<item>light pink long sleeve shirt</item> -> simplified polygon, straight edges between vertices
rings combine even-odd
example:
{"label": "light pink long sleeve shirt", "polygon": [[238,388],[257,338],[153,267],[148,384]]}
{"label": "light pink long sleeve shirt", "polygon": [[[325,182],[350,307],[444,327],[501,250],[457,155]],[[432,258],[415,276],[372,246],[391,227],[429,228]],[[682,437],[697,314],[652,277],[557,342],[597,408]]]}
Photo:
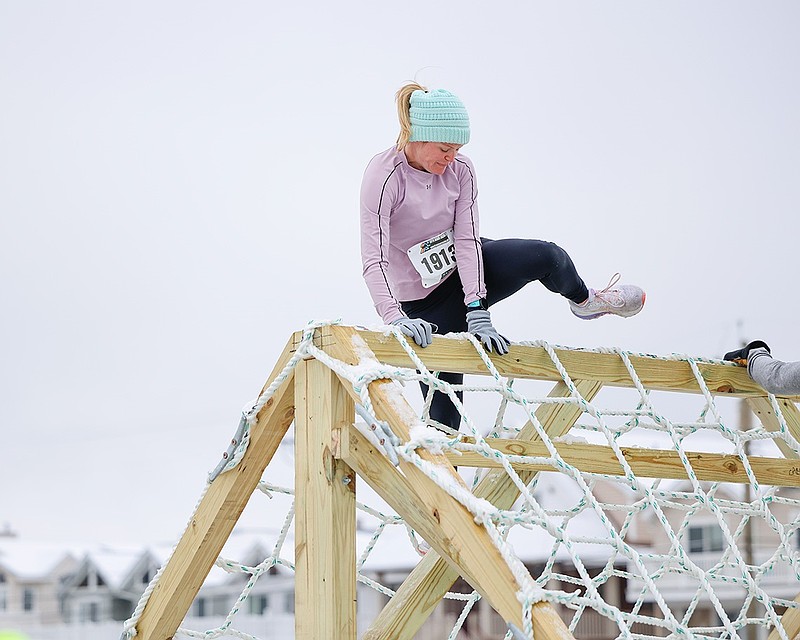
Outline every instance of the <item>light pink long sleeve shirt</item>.
{"label": "light pink long sleeve shirt", "polygon": [[366,168],[361,187],[361,246],[363,275],[378,314],[387,324],[405,316],[399,302],[418,300],[430,294],[441,282],[429,287],[423,286],[422,278],[409,257],[408,250],[446,231],[452,231],[458,272],[463,285],[465,304],[486,296],[480,238],[475,173],[471,160],[459,154],[441,176],[415,169],[408,162],[404,152],[393,147],[374,157]]}

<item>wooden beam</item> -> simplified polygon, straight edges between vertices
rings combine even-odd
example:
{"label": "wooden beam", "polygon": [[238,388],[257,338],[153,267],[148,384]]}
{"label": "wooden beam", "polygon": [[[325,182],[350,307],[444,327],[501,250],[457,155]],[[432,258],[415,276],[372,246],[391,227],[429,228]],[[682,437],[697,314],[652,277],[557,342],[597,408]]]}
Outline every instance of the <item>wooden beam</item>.
{"label": "wooden beam", "polygon": [[[431,552],[422,559],[383,609],[363,636],[363,640],[411,640],[451,587],[459,575],[443,558]],[[491,471],[480,481],[474,492],[476,496],[488,500],[500,509],[509,509],[519,496],[519,490],[505,472]],[[582,412],[575,404],[542,404],[534,414],[550,438],[554,438],[566,434],[579,418]],[[575,381],[576,389],[585,400],[591,401],[603,386],[597,382]],[[529,420],[520,431],[518,441],[535,441],[539,439],[538,431]],[[568,397],[572,393],[563,382],[557,382],[548,397]],[[529,483],[536,474],[532,471],[522,470],[519,476],[524,483]],[[536,612],[546,617],[550,612]]]}
{"label": "wooden beam", "polygon": [[[619,355],[575,350],[555,349],[557,356],[573,380],[597,381],[605,385],[624,387],[633,387],[630,376]],[[470,342],[463,339],[435,336],[431,345],[425,349],[414,347],[416,353],[430,371],[446,371],[482,375],[487,375],[486,368]],[[644,386],[653,390],[701,393],[689,363],[642,355],[632,356],[630,360]],[[544,348],[511,344],[509,354],[491,358],[501,375],[509,377],[558,381],[561,377]],[[740,397],[764,397],[767,393],[749,377],[745,368],[720,364],[698,363],[700,373],[712,393]],[[358,333],[379,361],[388,365],[415,368],[414,364],[392,335],[358,329]],[[324,327],[320,340],[325,341],[335,327]],[[800,396],[792,396],[792,401],[800,402]]]}
{"label": "wooden beam", "polygon": [[[748,399],[748,404],[766,429],[772,431],[779,431],[780,427],[777,417],[774,412],[768,398]],[[780,410],[789,431],[796,440],[800,441],[800,412],[795,404],[786,398],[777,398]],[[800,635],[800,609],[787,609],[781,618],[780,622],[784,629],[788,638],[792,639]],[[779,438],[775,442],[782,452],[788,458],[798,459],[798,454]],[[767,640],[779,640],[779,634],[773,627]],[[795,602],[800,603],[800,593],[794,598]]]}
{"label": "wooden beam", "polygon": [[[534,414],[550,440],[566,435],[584,412],[581,408],[573,404],[545,404],[540,406]],[[489,472],[476,488],[476,494],[490,501],[500,509],[510,509],[519,496],[519,490],[504,471]],[[602,388],[602,384],[595,381],[578,380],[573,382],[580,396],[588,402],[592,401]],[[541,443],[538,431],[529,419],[513,441],[519,443]],[[564,383],[558,381],[548,397],[568,397],[572,394]],[[523,470],[520,474],[520,479],[526,484],[531,482],[537,474],[536,470]]]}
{"label": "wooden beam", "polygon": [[[492,542],[485,528],[475,523],[473,515],[436,483],[432,481],[415,465],[402,461],[399,465],[402,474],[380,453],[352,428],[347,437],[342,439],[342,458],[415,528],[438,553],[449,560],[465,578],[492,606],[505,620],[523,629],[522,608],[516,596],[519,586],[510,568]],[[419,419],[393,382],[386,380],[378,380],[369,384],[369,393],[377,418],[386,421],[401,440],[409,440],[409,426],[418,423]],[[350,327],[330,326],[334,341],[324,349],[334,357],[352,365],[374,357],[356,331]],[[567,630],[552,607],[540,604],[536,606],[541,632],[540,638],[559,640],[569,637]],[[419,456],[435,465],[448,482],[464,484],[444,455],[422,451]],[[350,384],[345,384],[356,403],[362,401]]]}
{"label": "wooden beam", "polygon": [[354,422],[353,403],[332,371],[316,360],[298,362],[295,372],[295,505],[296,510],[295,637],[299,640],[355,640],[357,635],[356,620],[356,540],[355,475],[345,462],[335,457],[340,429]]}
{"label": "wooden beam", "polygon": [[[260,480],[264,470],[278,448],[294,416],[293,376],[289,376],[260,411],[250,433],[250,441],[244,456],[236,467],[218,476],[204,494],[147,602],[136,625],[137,640],[166,640],[173,637]],[[264,389],[275,380],[288,362],[291,355],[291,340],[276,364]]]}
{"label": "wooden beam", "polygon": [[[672,450],[621,447],[621,452],[637,477],[652,478],[687,479],[688,476],[677,452]],[[607,445],[579,443],[554,443],[557,451],[563,460],[583,472],[619,476],[623,476],[624,472],[612,448]],[[750,483],[738,455],[690,452],[685,452],[698,480],[737,483]],[[748,456],[751,467],[759,483],[778,486],[800,486],[800,461],[766,457]],[[515,439],[487,438],[486,443],[494,449],[506,455],[549,457],[549,453],[543,442],[525,443]],[[446,454],[451,463],[466,467],[501,468],[500,463],[474,452],[452,453]],[[511,464],[515,470],[536,471],[556,471],[552,465],[516,462]],[[464,436],[461,440],[470,443],[475,439]]]}
{"label": "wooden beam", "polygon": [[[341,453],[344,460],[416,531],[450,564],[451,571],[462,575],[493,607],[504,619],[523,629],[521,604],[512,597],[519,587],[505,562],[488,539],[475,532],[484,530],[469,519],[453,516],[466,511],[446,494],[440,502],[434,504],[422,499],[418,492],[416,479],[408,477],[408,471],[416,467],[400,464],[404,473],[399,473],[382,452],[377,450],[362,434],[351,426],[342,432]],[[539,602],[532,607],[534,637],[540,640],[570,640],[572,636],[554,608],[549,603]],[[423,606],[418,612],[422,619],[408,619],[409,627],[418,629],[428,615]],[[380,637],[402,638],[411,637],[404,628],[398,636],[385,630]],[[481,556],[495,565],[477,563],[472,559]],[[364,639],[373,637],[367,634]]]}
{"label": "wooden beam", "polygon": [[[761,398],[748,398],[747,402],[753,412],[760,421],[766,430],[776,432],[780,430],[780,425],[778,419],[773,410],[768,397]],[[800,443],[800,411],[791,399],[780,397],[776,399],[787,426],[789,432],[796,441]],[[773,440],[786,458],[798,458],[798,454],[782,439]]]}
{"label": "wooden beam", "polygon": [[[780,619],[780,623],[783,627],[787,636],[790,640],[795,639],[800,635],[800,609],[794,608],[786,610]],[[772,628],[767,640],[781,640],[777,628]],[[795,602],[800,603],[800,594],[794,598]]]}

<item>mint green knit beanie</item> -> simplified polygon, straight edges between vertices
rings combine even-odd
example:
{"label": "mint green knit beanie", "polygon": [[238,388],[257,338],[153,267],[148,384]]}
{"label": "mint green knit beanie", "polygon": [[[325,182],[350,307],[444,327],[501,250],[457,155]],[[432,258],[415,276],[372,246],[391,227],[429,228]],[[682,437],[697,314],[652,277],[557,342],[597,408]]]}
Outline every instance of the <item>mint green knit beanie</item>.
{"label": "mint green knit beanie", "polygon": [[421,141],[439,142],[462,145],[468,143],[470,138],[469,118],[466,109],[458,97],[448,91],[440,89],[430,91],[414,90],[410,98],[410,111],[411,131],[410,142]]}

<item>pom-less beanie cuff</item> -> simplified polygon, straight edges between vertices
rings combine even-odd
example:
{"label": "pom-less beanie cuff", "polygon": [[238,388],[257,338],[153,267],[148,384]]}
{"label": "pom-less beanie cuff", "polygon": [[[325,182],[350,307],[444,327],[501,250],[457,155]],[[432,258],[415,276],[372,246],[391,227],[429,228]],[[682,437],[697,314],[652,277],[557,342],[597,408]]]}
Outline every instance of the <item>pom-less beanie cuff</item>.
{"label": "pom-less beanie cuff", "polygon": [[410,103],[410,111],[411,131],[410,142],[421,141],[439,142],[462,145],[468,143],[470,138],[470,130],[468,114],[463,104],[457,96],[445,90],[438,89],[431,91],[416,90],[411,94]]}

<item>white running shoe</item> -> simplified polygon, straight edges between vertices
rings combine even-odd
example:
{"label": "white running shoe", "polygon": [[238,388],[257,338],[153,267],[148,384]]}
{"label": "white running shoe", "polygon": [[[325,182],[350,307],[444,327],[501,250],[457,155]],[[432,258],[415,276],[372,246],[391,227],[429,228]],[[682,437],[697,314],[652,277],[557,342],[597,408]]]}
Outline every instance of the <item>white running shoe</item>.
{"label": "white running shoe", "polygon": [[618,272],[611,279],[608,285],[602,290],[589,289],[589,297],[584,303],[580,305],[570,301],[570,307],[573,314],[582,319],[594,319],[608,314],[612,314],[624,317],[630,317],[640,312],[645,302],[646,294],[640,287],[633,285],[621,285],[614,287],[621,277]]}

